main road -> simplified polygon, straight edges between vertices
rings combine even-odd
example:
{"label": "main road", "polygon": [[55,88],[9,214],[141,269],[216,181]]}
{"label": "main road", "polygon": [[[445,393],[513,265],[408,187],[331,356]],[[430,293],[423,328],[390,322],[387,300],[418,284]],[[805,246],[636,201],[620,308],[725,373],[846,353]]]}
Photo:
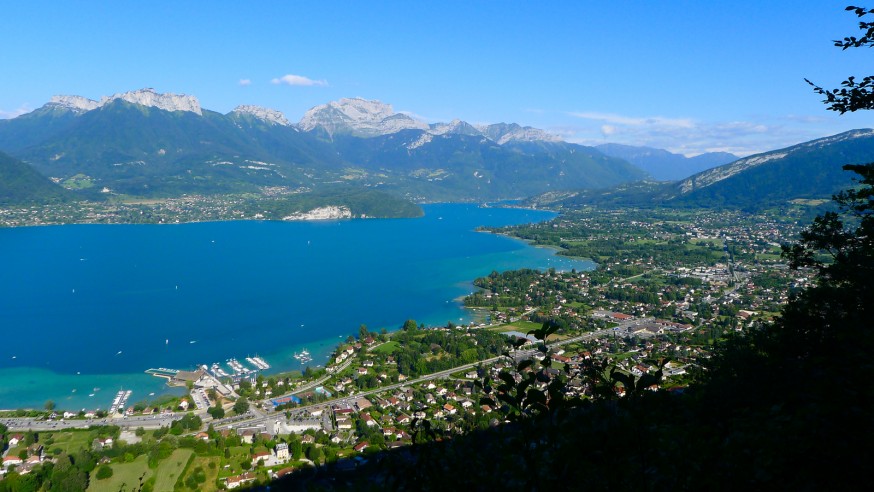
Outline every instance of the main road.
{"label": "main road", "polygon": [[87,428],[91,426],[113,425],[128,429],[142,427],[147,429],[171,426],[173,421],[181,419],[184,415],[183,413],[174,413],[151,416],[132,416],[124,417],[85,419],[73,419],[39,420],[27,417],[21,418],[0,418],[0,422],[8,427],[10,431],[54,431],[81,428]]}
{"label": "main road", "polygon": [[[337,398],[313,404],[295,407],[294,411],[299,412],[317,408],[327,408],[332,404],[353,398],[365,397],[436,379],[447,378],[452,374],[484,364],[490,364],[501,360],[505,356],[498,356],[487,359],[462,365],[449,369],[433,373],[402,382],[364,391],[351,395]],[[616,328],[627,327],[640,322],[639,320],[623,322],[618,327],[590,332],[577,336],[553,342],[546,344],[550,347],[555,347],[577,342],[607,336],[613,333]],[[238,420],[232,423],[212,422],[216,429],[263,426],[269,421],[277,418],[277,414],[258,414],[253,418],[245,420]],[[530,357],[537,353],[538,349],[528,349],[519,351],[515,354],[516,358]],[[296,391],[303,391],[303,388]]]}
{"label": "main road", "polygon": [[[38,420],[34,418],[10,418],[0,419],[0,423],[4,424],[12,431],[52,431],[79,428],[85,428],[95,425],[114,425],[128,429],[141,427],[148,428],[168,427],[172,422],[183,417],[184,413],[175,413],[152,416],[135,416],[82,420],[75,419],[47,420]],[[418,377],[410,380],[361,392],[357,394],[294,408],[296,412],[322,407],[326,408],[335,403],[352,398],[364,397],[436,379],[447,378],[452,374],[484,364],[491,364],[503,358],[498,356]],[[270,420],[277,418],[277,413],[263,412],[255,408],[245,416],[239,416],[218,420],[213,420],[202,412],[198,412],[206,422],[211,422],[216,429],[265,425]],[[598,330],[562,340],[548,343],[549,348],[611,335],[616,330],[640,323],[641,319],[621,323],[615,328]],[[333,373],[298,388],[287,396],[309,390],[326,382],[330,377],[348,367],[355,358],[350,358],[337,368]],[[536,348],[516,351],[515,358],[529,357],[537,353]]]}

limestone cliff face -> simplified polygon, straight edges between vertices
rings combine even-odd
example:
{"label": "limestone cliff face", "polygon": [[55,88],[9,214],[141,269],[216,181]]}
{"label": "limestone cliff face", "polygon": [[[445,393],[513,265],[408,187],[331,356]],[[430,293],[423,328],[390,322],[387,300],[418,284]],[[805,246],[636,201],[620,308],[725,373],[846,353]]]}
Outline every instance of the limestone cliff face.
{"label": "limestone cliff face", "polygon": [[477,126],[476,128],[484,135],[490,139],[501,145],[510,142],[556,141],[560,141],[559,138],[544,131],[533,127],[523,127],[515,123],[507,124],[502,122],[497,124]]}
{"label": "limestone cliff face", "polygon": [[243,114],[247,114],[266,122],[272,124],[284,126],[291,126],[291,124],[282,113],[276,110],[259,106],[251,105],[239,105],[230,113]]}
{"label": "limestone cliff face", "polygon": [[80,96],[55,95],[51,99],[48,104],[56,107],[63,108],[79,112],[86,112],[95,109],[100,106],[99,102]]}
{"label": "limestone cliff face", "polygon": [[390,134],[406,129],[414,129],[427,130],[429,125],[400,113],[395,113],[391,105],[375,100],[368,100],[361,98],[344,98],[339,100],[315,107],[306,112],[298,124],[299,128],[305,131],[310,131],[316,128],[322,128],[330,134],[343,133],[368,137]]}
{"label": "limestone cliff face", "polygon": [[101,105],[120,99],[130,103],[149,107],[153,107],[168,111],[183,111],[192,112],[202,116],[202,111],[198,99],[194,96],[165,93],[164,94],[158,93],[153,89],[148,88],[135,91],[127,92],[107,97],[101,98]]}
{"label": "limestone cliff face", "polygon": [[202,116],[202,110],[198,100],[195,96],[183,95],[168,93],[157,93],[154,89],[149,88],[102,97],[99,102],[81,96],[69,95],[59,95],[53,96],[49,104],[79,112],[85,112],[93,110],[115,100],[123,100],[130,103],[170,111],[188,111]]}
{"label": "limestone cliff face", "polygon": [[509,124],[503,123],[475,126],[457,119],[447,123],[428,124],[402,113],[396,113],[391,105],[375,100],[367,100],[360,98],[345,98],[309,109],[297,126],[305,132],[320,128],[331,134],[349,134],[361,137],[371,137],[391,134],[410,129],[422,130],[425,132],[420,139],[410,145],[410,150],[429,143],[435,135],[459,134],[484,137],[501,145],[509,142],[560,141],[557,137],[537,128],[523,127],[514,123]]}

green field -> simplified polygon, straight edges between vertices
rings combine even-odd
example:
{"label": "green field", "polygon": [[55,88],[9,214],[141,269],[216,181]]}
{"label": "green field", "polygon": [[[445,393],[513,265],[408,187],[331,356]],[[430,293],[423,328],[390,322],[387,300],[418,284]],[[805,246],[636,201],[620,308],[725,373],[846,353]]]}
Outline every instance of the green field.
{"label": "green field", "polygon": [[[216,483],[218,472],[221,462],[221,458],[216,456],[196,456],[192,461],[182,480],[181,485],[190,476],[194,475],[198,468],[202,469],[206,477],[206,481],[197,485],[197,491],[212,491],[217,490]],[[209,467],[211,463],[213,466]]]}
{"label": "green field", "polygon": [[519,331],[526,334],[530,331],[540,329],[542,326],[542,324],[528,321],[517,321],[505,326],[512,327],[514,331]]}
{"label": "green field", "polygon": [[70,432],[59,432],[51,434],[52,444],[46,446],[46,450],[51,453],[55,448],[60,449],[65,453],[71,455],[83,449],[89,449],[93,440],[97,436],[97,432],[87,431],[72,431]]}
{"label": "green field", "polygon": [[391,354],[395,352],[399,347],[399,342],[390,341],[383,344],[379,346],[372,350],[373,353],[382,354]]}
{"label": "green field", "polygon": [[500,333],[512,331],[519,331],[521,330],[517,327],[510,325],[505,325],[500,325],[488,328],[489,331],[497,332]]}
{"label": "green field", "polygon": [[133,462],[129,463],[112,464],[113,476],[104,480],[96,480],[97,468],[92,472],[88,489],[89,491],[98,492],[115,492],[121,490],[134,490],[138,489],[142,478],[142,482],[146,481],[155,473],[148,466],[148,457],[145,455],[140,455]]}
{"label": "green field", "polygon": [[230,448],[230,458],[225,460],[224,459],[225,465],[231,465],[226,469],[222,468],[222,477],[240,474],[245,471],[241,466],[241,463],[246,462],[251,462],[250,446],[235,446]]}
{"label": "green field", "polygon": [[710,242],[720,249],[724,247],[724,240],[721,238],[693,238],[689,239],[690,244],[699,245],[705,245]]}
{"label": "green field", "polygon": [[89,177],[83,174],[78,174],[65,180],[62,184],[65,188],[77,190],[90,188],[94,186],[93,180]]}
{"label": "green field", "polygon": [[520,321],[522,320],[511,323],[500,325],[488,328],[488,330],[500,333],[515,331],[527,334],[527,332],[533,330],[541,328],[542,324],[526,321]]}
{"label": "green field", "polygon": [[172,492],[177,481],[182,474],[187,464],[193,453],[192,449],[175,449],[169,458],[160,462],[156,474],[155,492]]}

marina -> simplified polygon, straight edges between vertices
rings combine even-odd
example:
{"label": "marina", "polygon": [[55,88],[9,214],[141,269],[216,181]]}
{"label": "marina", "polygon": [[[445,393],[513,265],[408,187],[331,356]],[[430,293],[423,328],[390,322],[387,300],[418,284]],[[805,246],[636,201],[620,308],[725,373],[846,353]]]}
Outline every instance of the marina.
{"label": "marina", "polygon": [[265,370],[270,368],[269,364],[267,364],[261,357],[256,356],[254,357],[246,357],[246,361],[260,370]]}
{"label": "marina", "polygon": [[115,413],[121,413],[125,406],[132,393],[132,390],[120,390],[116,395],[111,406],[110,405],[109,414],[111,415]]}
{"label": "marina", "polygon": [[232,369],[232,376],[237,376],[246,375],[250,373],[256,371],[242,365],[237,359],[232,358],[227,361],[227,365]]}
{"label": "marina", "polygon": [[230,374],[229,374],[221,368],[221,366],[217,363],[213,363],[211,367],[210,366],[210,370],[215,377],[220,377],[218,378],[226,377],[230,377]]}

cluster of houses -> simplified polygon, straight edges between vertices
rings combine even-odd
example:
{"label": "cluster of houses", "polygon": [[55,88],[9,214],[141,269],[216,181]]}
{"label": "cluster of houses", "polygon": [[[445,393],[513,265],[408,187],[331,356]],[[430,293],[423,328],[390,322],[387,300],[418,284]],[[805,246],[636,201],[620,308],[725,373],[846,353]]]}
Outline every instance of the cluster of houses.
{"label": "cluster of houses", "polygon": [[[291,458],[288,444],[284,442],[279,442],[269,451],[256,451],[251,454],[251,461],[256,466],[275,467],[289,462]],[[272,439],[275,435],[261,428],[253,428],[241,429],[238,434],[244,444],[253,444],[257,435],[267,441]],[[257,480],[257,474],[251,471],[223,479],[225,486],[230,490]],[[294,467],[287,466],[278,470],[272,470],[267,473],[271,479],[280,478],[294,471]],[[209,440],[209,435],[202,431],[197,437],[204,440]],[[233,431],[225,430],[221,433],[227,437]]]}
{"label": "cluster of houses", "polygon": [[38,443],[34,443],[28,446],[23,446],[24,440],[24,434],[12,434],[8,436],[8,447],[3,456],[2,461],[2,468],[0,468],[0,475],[2,475],[14,467],[15,471],[21,475],[24,475],[31,472],[34,467],[42,463],[47,459],[42,445]]}

